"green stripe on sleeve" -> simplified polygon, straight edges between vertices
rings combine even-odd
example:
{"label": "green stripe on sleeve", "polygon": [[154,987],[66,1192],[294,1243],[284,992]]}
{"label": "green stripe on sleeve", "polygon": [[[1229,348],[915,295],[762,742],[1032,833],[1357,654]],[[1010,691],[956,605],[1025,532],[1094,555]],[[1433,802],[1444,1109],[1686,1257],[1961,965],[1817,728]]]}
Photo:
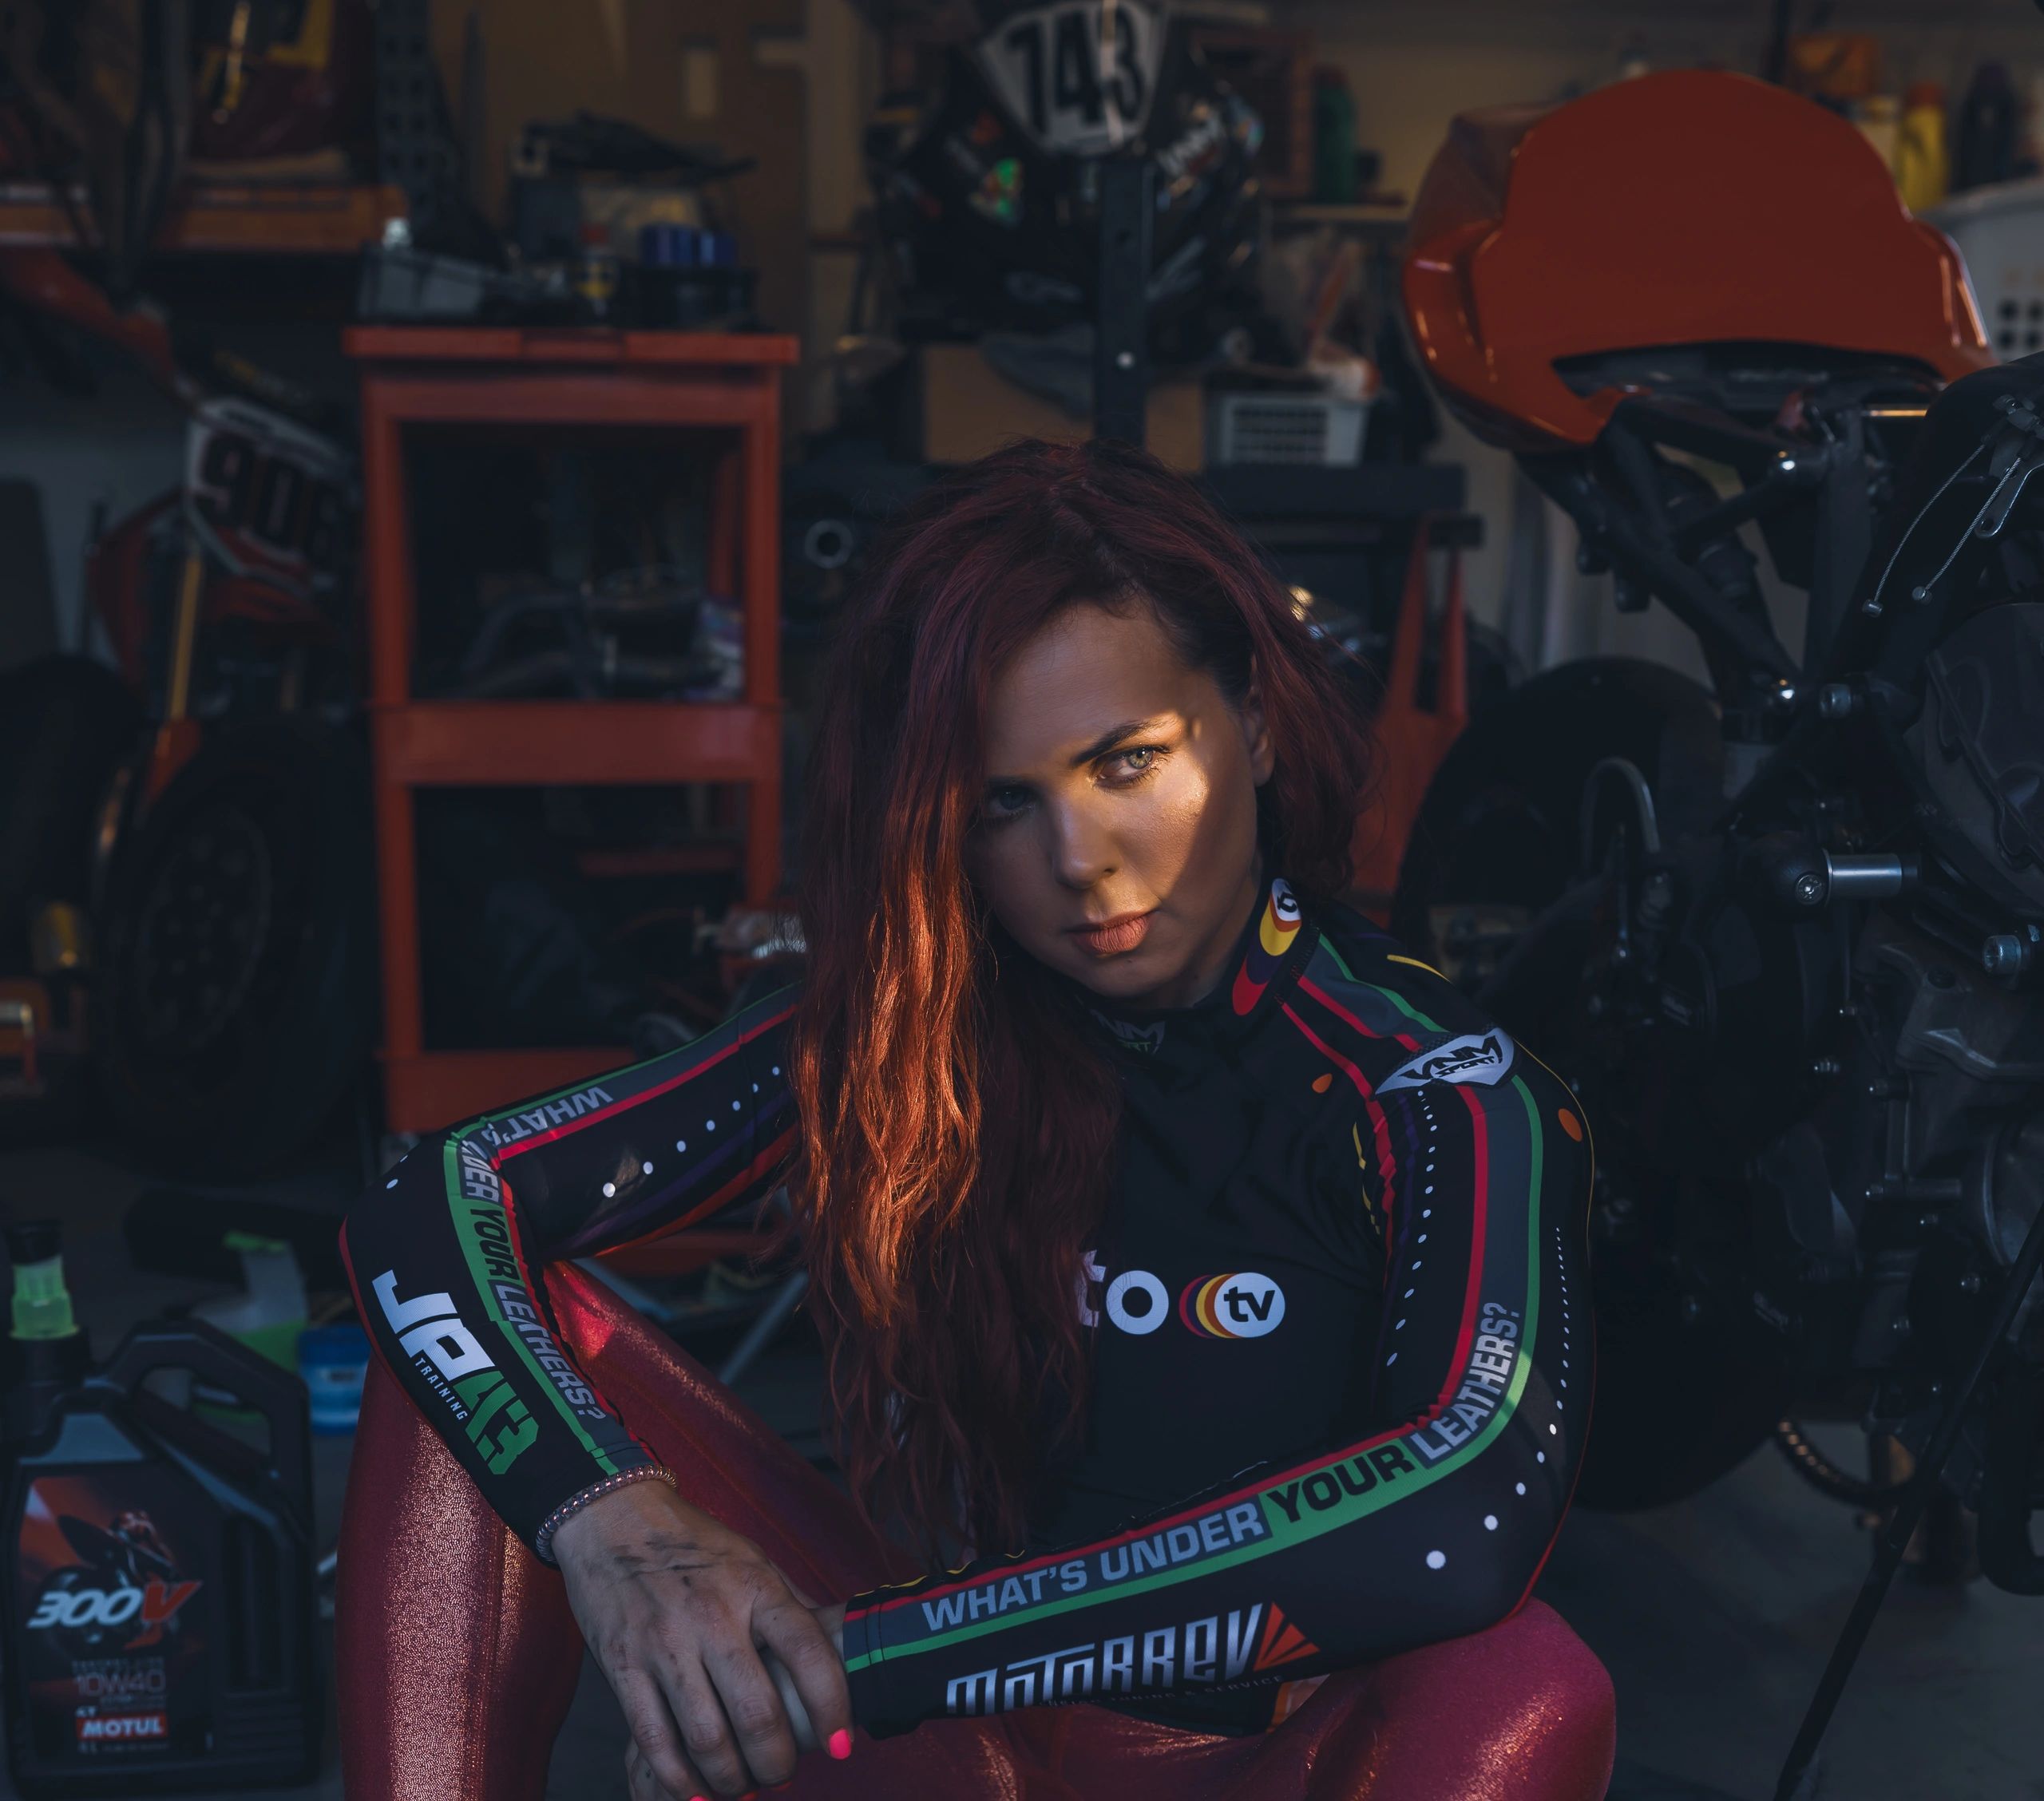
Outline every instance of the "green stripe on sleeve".
{"label": "green stripe on sleeve", "polygon": [[[605,1475],[617,1474],[617,1467],[608,1452],[592,1439],[549,1375],[538,1362],[526,1340],[499,1307],[485,1261],[487,1248],[476,1230],[469,1201],[461,1193],[459,1145],[480,1129],[481,1123],[448,1136],[442,1147],[446,1188],[456,1225],[456,1235],[487,1316],[493,1320],[567,1425]],[[535,1297],[535,1316],[545,1324]]]}

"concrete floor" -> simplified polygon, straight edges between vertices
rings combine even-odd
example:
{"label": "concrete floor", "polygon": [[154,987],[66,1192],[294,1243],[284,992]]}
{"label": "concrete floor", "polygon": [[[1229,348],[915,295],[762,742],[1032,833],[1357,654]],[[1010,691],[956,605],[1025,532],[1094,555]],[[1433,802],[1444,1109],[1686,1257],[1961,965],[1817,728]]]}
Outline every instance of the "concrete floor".
{"label": "concrete floor", "polygon": [[[1769,1801],[1779,1767],[1864,1573],[1868,1545],[1848,1511],[1816,1495],[1770,1448],[1691,1502],[1634,1516],[1572,1514],[1539,1590],[1599,1654],[1614,1676],[1618,1698],[1619,1762],[1608,1801]],[[2044,1801],[2044,1601],[2018,1599],[1978,1585],[1960,1590],[1924,1587],[1905,1578],[1898,1581],[1847,1692],[1806,1795],[1857,1801]],[[132,1323],[159,1309],[226,1291],[134,1269],[119,1227],[128,1202],[158,1179],[97,1147],[0,1152],[0,1201],[8,1218],[55,1213],[65,1221],[67,1265],[78,1310],[102,1356]],[[604,1680],[588,1664],[550,1767],[548,1801],[622,1798],[623,1722]],[[796,1348],[765,1358],[740,1387],[745,1399],[806,1450],[815,1447],[816,1360]],[[358,1172],[353,1148],[339,1142],[292,1180],[244,1191],[338,1216],[352,1195]],[[317,1526],[323,1545],[336,1534],[351,1440],[316,1439]],[[299,1790],[251,1792],[250,1801],[340,1801],[331,1707],[320,1779]],[[1818,1442],[1843,1462],[1856,1457],[1850,1428],[1819,1429]]]}

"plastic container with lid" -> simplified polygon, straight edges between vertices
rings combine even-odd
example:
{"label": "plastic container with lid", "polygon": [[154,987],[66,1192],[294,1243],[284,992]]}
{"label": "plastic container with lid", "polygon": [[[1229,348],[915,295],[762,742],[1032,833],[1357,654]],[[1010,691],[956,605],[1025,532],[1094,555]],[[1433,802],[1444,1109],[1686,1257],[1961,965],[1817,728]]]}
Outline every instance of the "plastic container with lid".
{"label": "plastic container with lid", "polygon": [[1916,83],[1907,89],[1894,170],[1903,202],[1914,212],[1920,212],[1944,200],[1949,187],[1950,161],[1944,90],[1939,84]]}

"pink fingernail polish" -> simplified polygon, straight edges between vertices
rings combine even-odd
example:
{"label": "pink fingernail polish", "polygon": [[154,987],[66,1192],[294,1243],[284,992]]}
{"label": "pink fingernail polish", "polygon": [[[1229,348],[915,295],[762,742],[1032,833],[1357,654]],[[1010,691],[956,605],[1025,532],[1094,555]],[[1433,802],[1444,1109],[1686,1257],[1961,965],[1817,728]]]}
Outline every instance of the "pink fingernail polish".
{"label": "pink fingernail polish", "polygon": [[833,1733],[828,1743],[829,1754],[834,1759],[842,1760],[849,1757],[852,1748],[851,1736],[848,1729],[840,1728]]}

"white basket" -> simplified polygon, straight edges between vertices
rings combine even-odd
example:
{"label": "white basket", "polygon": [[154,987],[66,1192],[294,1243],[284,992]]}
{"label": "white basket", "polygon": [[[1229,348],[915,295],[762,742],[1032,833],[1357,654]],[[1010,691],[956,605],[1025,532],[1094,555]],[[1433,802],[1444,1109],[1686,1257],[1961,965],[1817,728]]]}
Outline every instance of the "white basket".
{"label": "white basket", "polygon": [[1926,211],[1923,217],[1951,237],[1964,261],[1989,342],[2003,361],[2044,350],[2044,177],[1971,189]]}
{"label": "white basket", "polygon": [[1210,395],[1208,461],[1218,465],[1250,464],[1329,466],[1355,464],[1360,460],[1364,426],[1370,403],[1321,394],[1239,390]]}

